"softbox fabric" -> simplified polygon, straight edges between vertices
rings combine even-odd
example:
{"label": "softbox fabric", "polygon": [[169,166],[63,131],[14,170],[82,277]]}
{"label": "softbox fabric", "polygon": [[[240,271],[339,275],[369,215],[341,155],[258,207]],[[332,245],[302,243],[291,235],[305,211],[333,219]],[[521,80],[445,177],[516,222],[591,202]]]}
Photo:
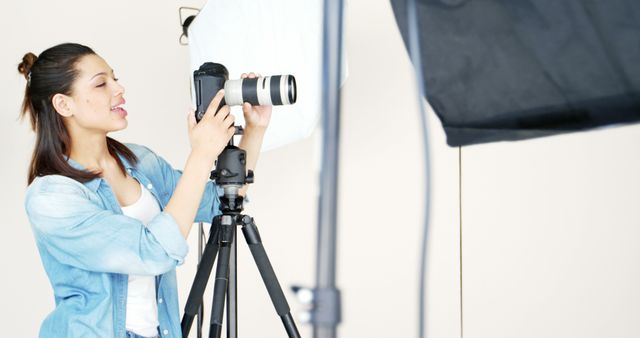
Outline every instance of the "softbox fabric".
{"label": "softbox fabric", "polygon": [[[426,98],[442,122],[450,147],[496,141],[517,140],[589,129],[614,124],[640,122],[640,1],[636,0],[517,0],[417,0],[421,55]],[[408,36],[406,0],[390,0],[406,47]]]}

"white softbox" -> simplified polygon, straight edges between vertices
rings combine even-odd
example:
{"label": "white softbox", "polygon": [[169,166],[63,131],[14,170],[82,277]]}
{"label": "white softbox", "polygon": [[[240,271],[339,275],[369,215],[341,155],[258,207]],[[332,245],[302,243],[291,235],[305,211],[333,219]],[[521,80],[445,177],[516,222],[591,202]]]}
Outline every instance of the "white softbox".
{"label": "white softbox", "polygon": [[[213,62],[222,64],[229,70],[229,79],[239,79],[242,73],[256,72],[264,76],[268,75],[291,74],[295,76],[298,90],[297,104],[274,107],[270,126],[265,137],[262,150],[269,150],[308,137],[317,125],[321,112],[321,103],[322,37],[323,31],[322,26],[323,0],[212,0],[207,2],[189,28],[189,40],[191,71],[197,70],[204,62]],[[241,107],[231,107],[238,125],[244,125]],[[346,69],[343,56],[343,81]]]}

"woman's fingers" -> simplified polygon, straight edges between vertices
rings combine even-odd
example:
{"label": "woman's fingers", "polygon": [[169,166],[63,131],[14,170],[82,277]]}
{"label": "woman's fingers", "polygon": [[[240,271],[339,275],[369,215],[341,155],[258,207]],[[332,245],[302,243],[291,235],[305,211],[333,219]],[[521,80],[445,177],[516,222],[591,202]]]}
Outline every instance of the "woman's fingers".
{"label": "woman's fingers", "polygon": [[224,97],[224,89],[220,89],[216,94],[209,105],[207,109],[203,118],[210,118],[216,115],[216,113],[218,110],[221,102]]}
{"label": "woman's fingers", "polygon": [[187,123],[188,129],[189,131],[194,128],[197,123],[195,116],[195,112],[193,109],[189,109],[187,112]]}
{"label": "woman's fingers", "polygon": [[230,116],[230,108],[228,105],[224,105],[226,106],[223,106],[213,118],[214,119],[218,119],[216,120],[223,121],[229,114]]}
{"label": "woman's fingers", "polygon": [[228,114],[225,118],[223,122],[225,126],[229,127],[233,125],[235,121],[235,116],[232,114]]}
{"label": "woman's fingers", "polygon": [[232,138],[235,134],[236,128],[233,126],[232,126],[228,128],[227,133],[227,138],[228,140]]}

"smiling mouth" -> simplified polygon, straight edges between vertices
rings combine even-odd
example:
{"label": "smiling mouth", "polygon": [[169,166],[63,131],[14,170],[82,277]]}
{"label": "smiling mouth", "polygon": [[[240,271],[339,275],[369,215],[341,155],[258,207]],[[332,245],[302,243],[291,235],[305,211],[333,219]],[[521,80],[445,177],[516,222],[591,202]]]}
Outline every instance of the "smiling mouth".
{"label": "smiling mouth", "polygon": [[117,106],[111,107],[111,111],[121,116],[122,117],[124,117],[128,115],[127,111],[119,105]]}

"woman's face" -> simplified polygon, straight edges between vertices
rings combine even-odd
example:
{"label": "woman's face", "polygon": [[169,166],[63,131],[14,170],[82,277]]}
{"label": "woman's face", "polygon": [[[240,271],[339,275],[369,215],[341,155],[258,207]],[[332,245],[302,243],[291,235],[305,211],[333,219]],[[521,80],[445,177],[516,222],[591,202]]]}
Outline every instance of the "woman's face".
{"label": "woman's face", "polygon": [[113,71],[103,59],[96,55],[86,55],[80,59],[76,66],[79,73],[72,87],[71,102],[70,106],[72,113],[69,121],[75,128],[79,127],[87,131],[105,133],[124,129],[127,125],[127,111],[121,107],[125,102],[124,96],[125,89],[118,83]]}

